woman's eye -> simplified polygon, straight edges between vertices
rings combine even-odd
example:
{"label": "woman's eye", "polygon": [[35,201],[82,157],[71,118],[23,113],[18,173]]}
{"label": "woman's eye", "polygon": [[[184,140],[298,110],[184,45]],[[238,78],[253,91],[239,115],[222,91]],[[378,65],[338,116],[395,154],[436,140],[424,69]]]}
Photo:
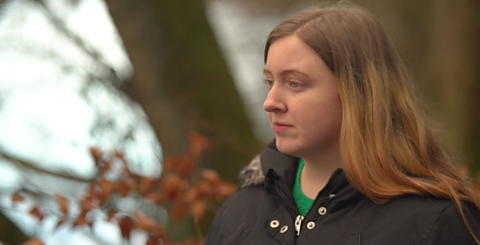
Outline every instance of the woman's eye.
{"label": "woman's eye", "polygon": [[273,81],[269,80],[265,80],[265,82],[269,88],[273,87],[274,83]]}
{"label": "woman's eye", "polygon": [[299,83],[295,82],[291,82],[290,85],[292,88],[297,88],[301,85]]}

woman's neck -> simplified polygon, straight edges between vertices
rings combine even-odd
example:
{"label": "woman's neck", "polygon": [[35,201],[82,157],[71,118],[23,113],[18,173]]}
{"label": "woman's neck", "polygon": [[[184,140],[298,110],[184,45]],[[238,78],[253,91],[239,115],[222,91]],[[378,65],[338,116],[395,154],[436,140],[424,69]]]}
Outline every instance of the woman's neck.
{"label": "woman's neck", "polygon": [[317,195],[325,186],[329,180],[331,176],[335,170],[342,167],[340,153],[339,149],[334,151],[328,151],[328,154],[319,154],[315,156],[303,158],[305,165],[300,178],[301,188],[304,194],[308,197],[314,199]]}

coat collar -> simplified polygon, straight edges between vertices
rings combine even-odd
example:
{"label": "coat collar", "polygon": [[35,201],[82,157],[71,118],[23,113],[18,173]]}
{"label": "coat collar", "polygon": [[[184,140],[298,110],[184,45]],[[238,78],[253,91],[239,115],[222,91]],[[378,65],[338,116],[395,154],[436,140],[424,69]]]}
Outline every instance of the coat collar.
{"label": "coat collar", "polygon": [[[269,192],[273,182],[277,183],[281,189],[284,189],[286,193],[291,193],[291,189],[295,180],[295,176],[298,165],[299,158],[281,153],[278,150],[276,146],[276,140],[274,140],[268,144],[266,148],[249,163],[240,173],[240,177],[243,181],[242,187],[253,185],[263,184]],[[353,188],[348,181],[342,169],[339,169],[332,174],[329,182],[319,194],[320,195],[336,195],[336,201],[340,201],[351,198],[360,194],[360,193]]]}

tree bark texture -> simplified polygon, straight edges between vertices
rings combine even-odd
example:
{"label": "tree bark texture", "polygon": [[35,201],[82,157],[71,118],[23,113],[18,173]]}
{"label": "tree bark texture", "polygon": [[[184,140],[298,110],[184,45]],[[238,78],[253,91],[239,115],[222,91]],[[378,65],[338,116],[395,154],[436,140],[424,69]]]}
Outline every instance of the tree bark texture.
{"label": "tree bark texture", "polygon": [[166,157],[181,153],[187,145],[187,133],[192,130],[205,134],[212,140],[213,148],[204,160],[204,166],[216,169],[221,175],[230,180],[234,179],[240,167],[248,162],[259,150],[260,144],[254,136],[244,108],[206,17],[203,2],[199,0],[164,0],[160,1],[148,0],[106,0],[111,15],[123,41],[134,68],[133,78],[125,85],[125,91],[143,107],[156,131]]}
{"label": "tree bark texture", "polygon": [[7,218],[4,214],[0,212],[0,243],[3,242],[13,245],[16,244],[21,244],[27,241],[28,237]]}

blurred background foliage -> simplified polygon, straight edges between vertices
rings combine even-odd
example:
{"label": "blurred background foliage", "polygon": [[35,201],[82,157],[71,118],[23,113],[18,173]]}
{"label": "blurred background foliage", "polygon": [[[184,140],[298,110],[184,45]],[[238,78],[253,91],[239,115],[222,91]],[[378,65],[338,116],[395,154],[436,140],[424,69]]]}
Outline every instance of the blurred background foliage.
{"label": "blurred background foliage", "polygon": [[[76,232],[65,230],[54,233],[48,220],[41,224],[25,215],[34,202],[52,208],[55,193],[73,197],[86,187],[85,181],[95,177],[95,160],[88,154],[91,146],[99,147],[106,151],[121,149],[128,161],[130,171],[143,176],[160,177],[162,161],[180,156],[189,145],[190,132],[197,132],[209,138],[209,149],[202,156],[200,167],[214,169],[226,180],[235,181],[238,170],[252,159],[273,136],[261,106],[266,94],[262,72],[263,43],[270,30],[281,20],[294,13],[323,2],[307,0],[15,0],[0,0],[0,166],[1,193],[0,241],[21,245],[30,236],[40,236],[49,244],[98,244],[121,244],[118,228],[103,224],[94,226],[90,232]],[[419,0],[354,0],[353,2],[371,11],[385,27],[411,72],[428,110],[457,163],[468,165],[473,176],[480,170],[480,4],[478,0]],[[27,190],[32,196],[30,202],[15,206],[8,195],[19,190]],[[212,214],[203,219],[202,233],[206,233]],[[104,234],[115,234],[106,238]]]}

